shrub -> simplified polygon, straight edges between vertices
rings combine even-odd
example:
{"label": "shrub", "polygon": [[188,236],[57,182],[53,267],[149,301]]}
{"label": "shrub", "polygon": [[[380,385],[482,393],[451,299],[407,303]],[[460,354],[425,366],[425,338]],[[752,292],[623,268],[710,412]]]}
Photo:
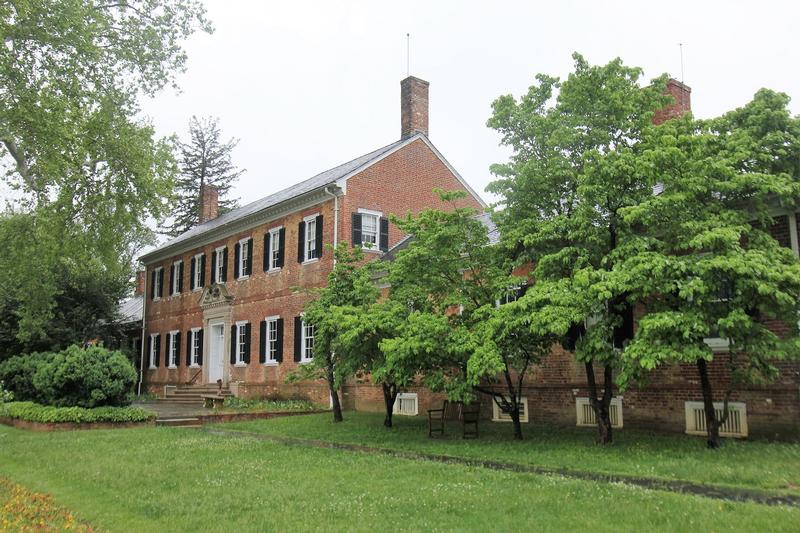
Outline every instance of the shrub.
{"label": "shrub", "polygon": [[4,388],[4,382],[0,379],[0,404],[1,404],[13,401],[14,396],[12,392]]}
{"label": "shrub", "polygon": [[264,399],[244,399],[233,397],[225,399],[224,408],[239,409],[264,410],[269,411],[307,411],[314,410],[315,406],[307,400],[278,400],[266,398]]}
{"label": "shrub", "polygon": [[130,362],[121,352],[93,346],[86,349],[73,345],[52,357],[49,361],[39,366],[33,377],[33,386],[45,404],[57,406],[72,406],[89,408],[103,406],[122,406],[130,403],[130,396],[137,377],[136,370]]}
{"label": "shrub", "polygon": [[36,353],[15,356],[7,360],[0,364],[0,381],[3,381],[8,390],[14,393],[16,399],[22,401],[44,401],[41,395],[34,385],[33,380],[34,375],[39,368],[44,364],[50,361],[56,354],[48,352]]}
{"label": "shrub", "polygon": [[60,407],[46,406],[31,402],[11,402],[0,405],[0,416],[40,423],[92,423],[103,422],[116,423],[143,422],[155,418],[155,414],[140,408],[132,407],[101,407],[90,409],[79,407]]}

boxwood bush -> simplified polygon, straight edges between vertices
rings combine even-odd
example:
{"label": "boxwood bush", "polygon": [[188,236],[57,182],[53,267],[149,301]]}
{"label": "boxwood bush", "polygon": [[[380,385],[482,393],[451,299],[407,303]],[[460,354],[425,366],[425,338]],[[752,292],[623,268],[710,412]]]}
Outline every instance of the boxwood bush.
{"label": "boxwood bush", "polygon": [[56,354],[49,352],[43,352],[15,356],[8,359],[0,364],[0,381],[3,381],[5,388],[12,392],[16,400],[23,401],[34,401],[43,402],[44,400],[40,393],[35,387],[33,381],[34,376],[39,367],[51,360]]}
{"label": "boxwood bush", "polygon": [[54,406],[67,407],[73,406],[90,408],[104,406],[120,406],[129,404],[132,390],[137,378],[136,370],[123,353],[93,346],[83,349],[74,344],[38,366],[33,378],[33,385],[43,403]]}
{"label": "boxwood bush", "polygon": [[101,407],[90,409],[79,407],[58,407],[41,405],[33,402],[26,401],[0,404],[0,417],[7,417],[31,422],[48,423],[120,423],[143,422],[156,418],[155,414],[140,408],[132,407]]}

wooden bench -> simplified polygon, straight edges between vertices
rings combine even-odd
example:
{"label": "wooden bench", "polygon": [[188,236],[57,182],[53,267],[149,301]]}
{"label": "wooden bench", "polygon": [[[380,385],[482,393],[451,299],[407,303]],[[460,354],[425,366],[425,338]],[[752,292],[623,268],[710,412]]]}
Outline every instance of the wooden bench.
{"label": "wooden bench", "polygon": [[428,410],[428,419],[429,437],[436,435],[444,435],[447,420],[457,420],[461,421],[462,429],[462,438],[478,438],[478,425],[480,414],[480,403],[465,404],[462,402],[450,402],[445,399],[441,408]]}
{"label": "wooden bench", "polygon": [[211,408],[215,409],[219,408],[223,406],[225,397],[221,395],[200,395],[204,403],[204,408]]}

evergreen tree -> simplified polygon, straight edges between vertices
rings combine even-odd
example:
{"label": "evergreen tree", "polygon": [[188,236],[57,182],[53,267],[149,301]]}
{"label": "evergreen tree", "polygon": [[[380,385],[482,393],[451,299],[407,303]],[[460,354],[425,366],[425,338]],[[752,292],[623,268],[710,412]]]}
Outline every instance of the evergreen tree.
{"label": "evergreen tree", "polygon": [[227,212],[238,206],[238,200],[227,197],[234,182],[246,170],[237,168],[230,155],[240,140],[232,138],[226,142],[222,141],[217,118],[208,117],[199,119],[193,116],[189,126],[189,142],[180,144],[181,159],[180,164],[180,174],[176,183],[176,203],[171,224],[164,229],[163,233],[173,237],[181,234],[199,223],[200,195],[203,186],[210,185],[217,188],[219,195],[219,215]]}

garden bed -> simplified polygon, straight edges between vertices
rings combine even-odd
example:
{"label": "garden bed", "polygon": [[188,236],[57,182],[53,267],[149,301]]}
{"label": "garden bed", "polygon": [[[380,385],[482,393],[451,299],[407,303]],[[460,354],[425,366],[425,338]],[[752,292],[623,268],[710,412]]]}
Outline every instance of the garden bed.
{"label": "garden bed", "polygon": [[305,410],[301,411],[295,410],[289,411],[266,411],[244,412],[215,412],[198,416],[202,424],[211,424],[262,419],[267,419],[301,415],[318,414],[328,412],[327,410]]}
{"label": "garden bed", "polygon": [[22,429],[37,431],[53,431],[95,429],[110,429],[147,426],[155,423],[156,415],[140,408],[130,407],[103,407],[91,409],[76,407],[60,407],[46,406],[30,402],[12,402],[0,405],[0,423]]}

